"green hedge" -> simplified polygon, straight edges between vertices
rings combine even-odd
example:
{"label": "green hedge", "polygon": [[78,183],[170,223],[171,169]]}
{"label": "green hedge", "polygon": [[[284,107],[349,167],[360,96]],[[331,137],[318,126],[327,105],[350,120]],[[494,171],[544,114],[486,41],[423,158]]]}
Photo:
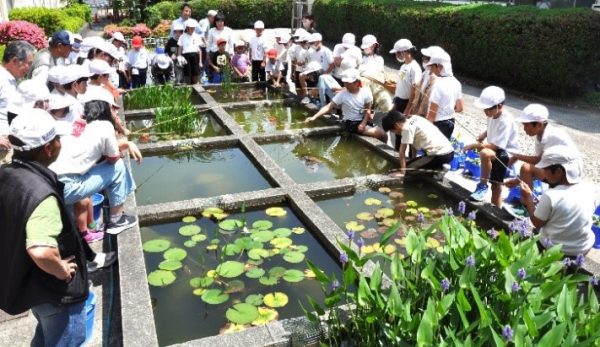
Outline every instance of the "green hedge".
{"label": "green hedge", "polygon": [[382,0],[317,0],[312,8],[319,29],[329,41],[338,42],[345,32],[354,32],[358,39],[368,33],[375,34],[382,45],[382,54],[386,56],[396,40],[407,37],[419,48],[431,45],[441,45],[452,55],[454,69],[460,74],[503,86],[547,96],[569,96],[580,95],[596,81],[600,81],[600,14],[587,9],[564,9],[542,10],[529,6],[504,7],[495,5],[453,5],[434,3]]}
{"label": "green hedge", "polygon": [[9,13],[10,20],[24,20],[38,25],[43,29],[47,36],[51,36],[55,32],[61,30],[68,30],[72,32],[78,32],[84,24],[90,21],[91,15],[91,9],[88,5],[74,4],[64,8],[54,8],[32,7],[14,8]]}
{"label": "green hedge", "polygon": [[[292,0],[193,0],[188,2],[192,8],[192,17],[199,19],[204,18],[209,9],[214,9],[226,14],[226,25],[233,28],[246,28],[251,27],[256,20],[264,20],[266,27],[289,27],[291,20]],[[162,19],[168,19],[172,20],[178,18],[180,14],[180,8],[183,2],[178,1],[176,2],[162,2],[152,6],[160,11]]]}

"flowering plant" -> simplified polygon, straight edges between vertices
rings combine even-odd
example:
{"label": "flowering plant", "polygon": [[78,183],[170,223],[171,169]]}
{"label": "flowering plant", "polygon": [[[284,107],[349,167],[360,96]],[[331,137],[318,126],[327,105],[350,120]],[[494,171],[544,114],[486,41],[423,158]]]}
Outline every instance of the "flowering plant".
{"label": "flowering plant", "polygon": [[11,41],[19,40],[23,40],[28,42],[38,49],[46,48],[47,43],[44,31],[38,26],[32,23],[25,21],[17,20],[15,21],[9,21],[0,23],[0,43],[5,45]]}
{"label": "flowering plant", "polygon": [[[594,289],[599,279],[578,272],[585,257],[565,261],[558,244],[542,250],[538,246],[539,237],[524,231],[524,223],[514,223],[512,233],[491,229],[486,232],[479,229],[471,217],[453,216],[448,213],[426,230],[419,223],[405,233],[405,249],[401,254],[365,253],[350,241],[338,242],[342,252],[340,259],[343,269],[343,279],[328,276],[309,261],[308,266],[316,275],[326,295],[323,306],[309,299],[312,309],[304,311],[311,321],[325,324],[327,345],[338,346],[344,342],[357,346],[504,346],[508,344],[550,346],[574,345],[576,341],[581,345],[593,345],[600,337],[600,318],[598,300]],[[441,249],[429,249],[427,239],[436,232],[441,232],[446,240]],[[400,227],[399,222],[382,235],[379,244],[383,248]]]}
{"label": "flowering plant", "polygon": [[145,24],[141,23],[137,23],[131,30],[132,30],[132,35],[135,36],[141,36],[142,38],[146,38],[151,36],[152,32],[150,28]]}
{"label": "flowering plant", "polygon": [[169,35],[171,26],[171,21],[167,20],[162,20],[152,31],[152,35],[155,37],[166,37]]}

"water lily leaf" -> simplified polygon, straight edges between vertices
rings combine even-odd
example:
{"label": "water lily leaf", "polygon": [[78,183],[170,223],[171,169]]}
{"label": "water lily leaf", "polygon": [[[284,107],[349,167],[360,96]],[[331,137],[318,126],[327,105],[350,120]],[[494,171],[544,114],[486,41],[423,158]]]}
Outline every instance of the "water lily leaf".
{"label": "water lily leaf", "polygon": [[261,268],[257,267],[255,267],[246,272],[246,276],[249,278],[253,278],[254,279],[262,277],[265,273],[265,270]]}
{"label": "water lily leaf", "polygon": [[[202,216],[208,218],[214,217],[218,220],[225,218],[227,215],[221,208],[215,207],[208,207],[210,208],[206,208],[202,213]],[[221,217],[223,218],[218,218]]]}
{"label": "water lily leaf", "polygon": [[291,252],[287,252],[283,257],[284,260],[290,263],[298,263],[302,262],[305,258],[305,257],[304,253],[293,251],[289,251]]}
{"label": "water lily leaf", "polygon": [[441,246],[440,242],[436,239],[431,237],[428,237],[426,243],[426,247],[429,248],[435,249]]}
{"label": "water lily leaf", "polygon": [[[245,330],[249,327],[246,325],[242,325],[231,323],[226,323],[224,327],[220,329],[219,334],[219,335],[223,335],[240,332]],[[212,91],[213,93],[216,91],[212,90]],[[210,92],[211,90],[207,90]]]}
{"label": "water lily leaf", "polygon": [[287,304],[289,300],[287,295],[281,292],[276,292],[274,293],[270,293],[264,296],[264,304],[270,307],[274,308],[283,307]]}
{"label": "water lily leaf", "polygon": [[294,269],[290,269],[285,271],[282,278],[284,280],[288,282],[292,282],[293,283],[302,281],[304,278],[304,274],[302,271]]}
{"label": "water lily leaf", "polygon": [[418,203],[417,202],[413,200],[410,200],[406,202],[407,206],[410,207],[417,207],[418,205]]}
{"label": "water lily leaf", "polygon": [[311,270],[310,269],[306,269],[304,272],[304,276],[309,279],[313,279],[316,278],[316,274]]}
{"label": "water lily leaf", "polygon": [[245,303],[239,303],[234,305],[226,311],[226,315],[227,319],[234,323],[239,324],[248,324],[255,320],[255,319],[259,318],[259,314],[257,308],[251,304]]}
{"label": "water lily leaf", "polygon": [[411,223],[416,221],[416,217],[414,216],[407,216],[403,219],[407,222]]}
{"label": "water lily leaf", "polygon": [[218,248],[218,245],[216,244],[209,244],[211,245],[207,245],[206,248],[206,249],[210,251],[215,250],[219,249]]}
{"label": "water lily leaf", "polygon": [[381,252],[382,250],[382,249],[379,243],[375,243],[372,245],[366,245],[361,248],[361,252],[365,254],[368,254],[376,252]]}
{"label": "water lily leaf", "polygon": [[259,294],[250,294],[245,298],[244,302],[250,304],[254,306],[259,306],[263,304],[264,296],[265,295]]}
{"label": "water lily leaf", "polygon": [[179,269],[183,266],[181,262],[177,260],[165,260],[158,264],[159,269],[163,270],[174,271]]}
{"label": "water lily leaf", "polygon": [[389,227],[390,227],[397,223],[398,220],[394,218],[386,218],[381,222],[384,226]]}
{"label": "water lily leaf", "polygon": [[301,227],[295,227],[291,229],[294,234],[303,234],[305,232],[305,228]]}
{"label": "water lily leaf", "polygon": [[418,210],[414,208],[410,208],[406,209],[406,212],[413,215],[417,215],[418,214]]}
{"label": "water lily leaf", "polygon": [[192,240],[196,242],[201,242],[206,240],[207,239],[207,235],[203,234],[196,234],[191,237],[191,241]]}
{"label": "water lily leaf", "polygon": [[221,221],[219,224],[219,228],[225,231],[233,231],[237,229],[241,228],[245,225],[242,221],[235,219],[228,219]]}
{"label": "water lily leaf", "polygon": [[155,239],[144,242],[143,246],[143,250],[150,253],[155,253],[162,252],[168,249],[171,245],[170,241],[163,239]]}
{"label": "water lily leaf", "polygon": [[240,275],[244,272],[244,264],[240,262],[236,261],[226,261],[217,266],[216,271],[218,275],[227,278],[234,278]]}
{"label": "water lily leaf", "polygon": [[420,207],[417,209],[420,213],[421,211],[424,215],[425,214],[430,212],[430,209],[426,207]]}
{"label": "water lily leaf", "polygon": [[308,247],[305,245],[293,245],[292,247],[291,245],[292,250],[304,253],[308,251]]}
{"label": "water lily leaf", "polygon": [[264,262],[261,258],[260,260],[249,259],[248,261],[247,259],[247,264],[250,265],[259,266]]}
{"label": "water lily leaf", "polygon": [[214,279],[211,277],[206,276],[208,277],[195,277],[191,279],[190,279],[189,283],[191,287],[195,288],[199,288],[203,287],[204,288],[209,287],[212,283],[213,285]]}
{"label": "water lily leaf", "polygon": [[251,322],[252,325],[257,326],[264,325],[270,322],[278,319],[278,312],[275,310],[270,308],[262,307],[258,307],[259,316],[260,317]]}
{"label": "water lily leaf", "polygon": [[184,218],[183,216],[182,222],[187,223],[192,223],[196,221],[197,220],[195,216],[185,216]]}
{"label": "water lily leaf", "polygon": [[232,244],[228,244],[223,247],[223,253],[227,256],[233,256],[240,253],[242,251],[242,247],[238,246],[240,245]]}
{"label": "water lily leaf", "polygon": [[239,280],[233,280],[226,284],[224,292],[227,294],[235,293],[243,291],[245,287],[245,285],[243,281]]}
{"label": "water lily leaf", "polygon": [[395,205],[395,210],[399,211],[403,211],[404,210],[407,208],[407,204],[405,202],[401,202]]}
{"label": "water lily leaf", "polygon": [[280,249],[283,248],[289,247],[293,243],[292,240],[286,237],[279,237],[271,240],[270,243],[275,247]]}
{"label": "water lily leaf", "polygon": [[377,210],[377,214],[385,218],[392,216],[394,214],[394,210],[390,208],[382,208]]}
{"label": "water lily leaf", "polygon": [[249,258],[254,260],[258,260],[269,257],[270,256],[270,252],[268,250],[264,249],[256,248],[258,249],[253,249],[251,250],[247,253]]}
{"label": "water lily leaf", "polygon": [[405,237],[401,237],[403,238],[396,239],[393,241],[397,244],[401,246],[405,246],[407,241]]}
{"label": "water lily leaf", "polygon": [[176,260],[181,261],[186,258],[187,254],[187,251],[183,249],[179,248],[171,248],[166,251],[163,255],[164,259],[169,260]]}
{"label": "water lily leaf", "polygon": [[208,304],[215,305],[221,304],[229,300],[229,295],[225,293],[223,293],[223,291],[219,289],[210,289],[208,290],[202,294],[201,298],[204,302]]}
{"label": "water lily leaf", "polygon": [[213,239],[209,242],[212,244],[216,244],[217,246],[220,242],[221,241],[217,238]]}
{"label": "water lily leaf", "polygon": [[277,230],[276,228],[273,232],[276,237],[288,237],[292,234],[292,230],[288,228],[278,228]]}
{"label": "water lily leaf", "polygon": [[286,215],[287,213],[288,212],[284,209],[280,207],[270,207],[272,208],[267,208],[266,211],[265,211],[268,216],[275,217],[281,217]]}
{"label": "water lily leaf", "polygon": [[380,187],[378,190],[380,193],[387,194],[391,192],[391,189],[387,187]]}
{"label": "water lily leaf", "polygon": [[396,250],[396,246],[392,245],[393,244],[389,244],[384,247],[383,252],[389,255],[393,254]]}
{"label": "water lily leaf", "polygon": [[352,231],[359,232],[365,229],[365,226],[355,221],[351,221],[347,223],[346,223],[345,227],[347,228],[345,229]]}
{"label": "water lily leaf", "polygon": [[270,229],[273,225],[273,223],[267,220],[257,220],[259,221],[255,221],[252,225],[252,228],[260,230],[265,230]]}
{"label": "water lily leaf", "polygon": [[363,221],[369,221],[373,219],[374,218],[372,214],[367,212],[361,212],[356,215],[356,218]]}
{"label": "water lily leaf", "polygon": [[365,199],[364,203],[369,206],[374,206],[372,205],[378,206],[382,204],[381,200],[374,198],[369,198]]}
{"label": "water lily leaf", "polygon": [[269,230],[261,230],[251,235],[251,239],[255,241],[262,242],[266,242],[270,241],[275,237],[273,232]]}
{"label": "water lily leaf", "polygon": [[404,197],[404,193],[397,191],[391,191],[388,196],[392,199],[400,199]]}
{"label": "water lily leaf", "polygon": [[148,274],[147,278],[150,285],[158,287],[162,287],[171,284],[175,281],[176,277],[174,272],[165,270],[155,270]]}
{"label": "water lily leaf", "polygon": [[277,277],[269,276],[264,276],[259,278],[259,282],[264,285],[267,286],[272,286],[277,284],[278,283],[278,279]]}
{"label": "water lily leaf", "polygon": [[433,199],[437,199],[438,197],[438,195],[432,193],[428,195],[427,196],[427,197]]}
{"label": "water lily leaf", "polygon": [[197,296],[201,296],[208,290],[205,288],[197,288],[193,290],[192,293]]}
{"label": "water lily leaf", "polygon": [[278,266],[271,268],[269,271],[269,276],[274,277],[282,277],[284,274],[286,270],[285,268],[280,266]]}
{"label": "water lily leaf", "polygon": [[370,228],[360,233],[360,236],[366,239],[372,239],[378,236],[377,230],[374,229],[374,228]]}
{"label": "water lily leaf", "polygon": [[192,240],[188,240],[184,242],[184,246],[190,248],[195,247],[197,244],[197,242]]}

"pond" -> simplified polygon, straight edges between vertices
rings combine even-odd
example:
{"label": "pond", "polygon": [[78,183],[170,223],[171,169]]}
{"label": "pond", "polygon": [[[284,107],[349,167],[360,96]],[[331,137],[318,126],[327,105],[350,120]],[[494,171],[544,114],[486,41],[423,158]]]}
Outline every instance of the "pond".
{"label": "pond", "polygon": [[233,84],[228,88],[209,86],[205,87],[206,92],[210,94],[217,102],[221,103],[242,102],[263,100],[267,101],[281,99],[283,95],[264,86],[256,85],[239,85]]}
{"label": "pond", "polygon": [[198,113],[194,117],[190,132],[180,133],[171,131],[163,132],[156,130],[156,123],[153,118],[127,121],[127,127],[131,132],[130,138],[135,142],[140,143],[152,143],[160,141],[183,139],[202,137],[212,137],[225,135],[226,131],[223,127],[211,113]]}
{"label": "pond", "polygon": [[338,135],[338,136],[307,138],[296,139],[288,142],[282,142],[268,143],[261,146],[273,159],[279,165],[298,183],[306,183],[369,175],[370,174],[385,174],[397,165],[393,163],[350,136]]}
{"label": "pond", "polygon": [[233,108],[225,110],[235,119],[235,121],[243,127],[246,132],[251,134],[262,133],[271,133],[277,131],[325,126],[329,124],[321,118],[316,121],[309,123],[304,123],[304,120],[310,115],[306,109],[300,105],[288,106],[278,105],[267,107],[255,107]]}
{"label": "pond", "polygon": [[149,283],[159,344],[163,346],[215,335],[226,328],[237,331],[250,326],[264,324],[270,319],[280,319],[304,316],[299,301],[307,308],[309,296],[318,302],[322,302],[323,296],[320,285],[307,270],[306,259],[310,259],[328,274],[335,273],[337,278],[341,278],[341,269],[289,208],[285,206],[233,214],[217,224],[216,219],[226,217],[222,210],[211,208],[203,210],[204,217],[186,217],[184,221],[143,227],[141,231]]}
{"label": "pond", "polygon": [[128,111],[132,110],[147,109],[159,107],[165,107],[184,104],[195,105],[201,105],[206,103],[198,93],[188,86],[175,86],[168,84],[163,86],[153,85],[131,90],[124,95],[123,100],[124,109]]}
{"label": "pond", "polygon": [[270,185],[240,148],[215,149],[211,148],[144,157],[143,165],[132,164],[132,172],[138,187],[136,191],[137,204],[141,205],[208,197],[270,188]]}

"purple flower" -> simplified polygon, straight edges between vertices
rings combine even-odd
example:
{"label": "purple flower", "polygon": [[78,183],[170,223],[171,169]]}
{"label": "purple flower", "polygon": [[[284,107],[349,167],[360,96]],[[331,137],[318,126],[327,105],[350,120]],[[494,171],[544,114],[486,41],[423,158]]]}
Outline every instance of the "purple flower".
{"label": "purple flower", "polygon": [[591,277],[590,278],[589,280],[590,282],[593,286],[598,286],[599,282],[599,280],[597,276],[595,275]]}
{"label": "purple flower", "polygon": [[475,211],[471,211],[468,215],[468,217],[467,218],[472,221],[475,221],[476,217],[476,213]]}
{"label": "purple flower", "polygon": [[346,233],[347,235],[347,236],[350,241],[353,240],[354,236],[355,236],[355,232],[351,230],[350,230]]}
{"label": "purple flower", "polygon": [[516,233],[518,232],[523,238],[530,237],[531,233],[529,229],[529,224],[527,220],[523,219],[517,219],[519,218],[515,219],[509,224],[509,228],[511,232]]}
{"label": "purple flower", "polygon": [[473,255],[471,255],[467,257],[466,262],[466,266],[471,267],[475,266],[475,259]]}
{"label": "purple flower", "polygon": [[458,204],[457,210],[460,215],[461,215],[465,214],[466,210],[466,203],[464,201],[460,201]]}
{"label": "purple flower", "polygon": [[341,261],[342,265],[344,265],[349,261],[348,256],[345,252],[341,252],[340,257],[340,263]]}
{"label": "purple flower", "polygon": [[521,288],[518,282],[514,282],[511,287],[512,292],[518,292]]}
{"label": "purple flower", "polygon": [[566,257],[563,260],[563,264],[565,267],[569,267],[572,263],[572,260],[570,258]]}
{"label": "purple flower", "polygon": [[498,231],[493,228],[492,228],[488,230],[487,233],[489,237],[495,240],[498,236],[499,235]]}
{"label": "purple flower", "polygon": [[574,262],[577,267],[581,267],[583,266],[585,261],[585,257],[581,254],[578,254]]}
{"label": "purple flower", "polygon": [[450,283],[448,279],[447,278],[443,278],[445,279],[442,279],[441,284],[440,282],[443,291],[445,292],[449,290],[450,286]]}
{"label": "purple flower", "polygon": [[526,272],[524,268],[519,268],[521,269],[518,269],[517,273],[517,277],[521,280],[525,279],[526,275]]}
{"label": "purple flower", "polygon": [[546,237],[547,238],[545,238],[541,241],[543,246],[545,247],[543,248],[551,248],[553,245],[553,243],[551,239]]}
{"label": "purple flower", "polygon": [[363,247],[364,245],[364,240],[361,236],[357,241],[357,245],[359,248],[359,249]]}
{"label": "purple flower", "polygon": [[502,336],[504,339],[504,340],[508,341],[512,340],[513,336],[513,331],[511,327],[507,325],[502,328]]}
{"label": "purple flower", "polygon": [[448,211],[446,211],[449,216],[453,216],[454,214],[454,212],[452,208],[451,207],[446,210]]}
{"label": "purple flower", "polygon": [[419,223],[423,223],[425,220],[425,215],[424,217],[423,213],[419,212],[417,216],[417,222]]}
{"label": "purple flower", "polygon": [[332,291],[333,291],[337,290],[340,286],[340,282],[336,279],[332,282],[332,286],[331,287]]}

